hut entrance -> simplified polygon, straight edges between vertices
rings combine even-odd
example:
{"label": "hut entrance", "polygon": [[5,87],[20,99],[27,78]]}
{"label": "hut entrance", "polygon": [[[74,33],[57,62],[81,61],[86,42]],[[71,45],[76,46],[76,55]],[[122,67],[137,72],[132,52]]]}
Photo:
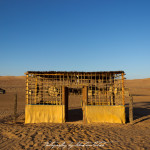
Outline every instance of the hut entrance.
{"label": "hut entrance", "polygon": [[82,88],[68,88],[68,117],[67,121],[70,122],[75,121],[79,121],[83,120],[82,105],[83,98],[82,93]]}
{"label": "hut entrance", "polygon": [[70,122],[81,121],[86,122],[85,111],[85,106],[87,105],[88,95],[88,90],[87,86],[83,86],[81,89],[81,87],[75,88],[62,87],[62,103],[65,107],[65,122]]}

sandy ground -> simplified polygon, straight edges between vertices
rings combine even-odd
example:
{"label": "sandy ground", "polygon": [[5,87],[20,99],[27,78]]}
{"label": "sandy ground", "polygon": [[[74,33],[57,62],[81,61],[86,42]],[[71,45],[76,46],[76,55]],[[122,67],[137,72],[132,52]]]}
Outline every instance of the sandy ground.
{"label": "sandy ground", "polygon": [[[69,102],[70,109],[69,111],[70,117],[69,122],[62,124],[43,123],[39,124],[24,124],[24,116],[25,94],[25,77],[0,77],[0,88],[6,89],[6,94],[0,94],[0,149],[4,150],[11,149],[53,149],[113,149],[117,150],[118,149],[132,149],[141,150],[150,149],[150,79],[127,80],[125,83],[126,87],[130,87],[130,92],[133,96],[134,100],[134,124],[127,123],[123,125],[123,124],[100,123],[88,124],[83,124],[81,115],[80,100],[76,97],[72,98]],[[13,123],[13,108],[15,96],[15,93],[17,93],[18,99],[18,114],[17,123]],[[128,113],[128,99],[126,99],[126,109]],[[53,147],[50,145],[56,145]]]}

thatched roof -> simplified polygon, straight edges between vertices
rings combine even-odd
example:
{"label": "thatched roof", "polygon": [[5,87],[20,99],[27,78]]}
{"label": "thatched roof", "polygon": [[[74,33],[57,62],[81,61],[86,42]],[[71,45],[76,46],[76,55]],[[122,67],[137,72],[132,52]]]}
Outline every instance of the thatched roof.
{"label": "thatched roof", "polygon": [[124,71],[102,71],[90,72],[76,71],[28,71],[24,74],[28,74],[43,75],[49,75],[56,74],[54,75],[61,74],[63,75],[68,74],[122,74],[123,73],[124,75]]}

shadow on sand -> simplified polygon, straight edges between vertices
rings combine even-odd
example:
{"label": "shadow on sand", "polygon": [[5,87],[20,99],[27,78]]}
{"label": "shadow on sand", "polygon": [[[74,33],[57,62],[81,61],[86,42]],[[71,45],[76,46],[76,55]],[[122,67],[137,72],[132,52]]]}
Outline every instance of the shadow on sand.
{"label": "shadow on sand", "polygon": [[[145,121],[146,120],[150,119],[150,102],[134,102],[133,107],[135,104],[135,107],[133,109],[133,116],[134,124]],[[75,109],[71,108],[73,109],[68,110],[68,118],[67,122],[71,122],[82,121],[83,119],[83,115],[82,108],[73,108]],[[0,118],[0,123],[5,123],[14,121],[13,120],[13,115],[8,115],[10,116],[5,117],[1,119]],[[124,105],[126,106],[126,123],[129,123],[129,106],[128,104]],[[15,122],[18,124],[23,124],[24,122],[22,121],[20,122]],[[19,116],[18,114],[17,119]]]}
{"label": "shadow on sand", "polygon": [[[150,102],[137,102],[135,103],[134,101],[133,107],[135,104],[135,107],[133,109],[133,119],[135,123],[142,122],[146,120],[150,119]],[[81,121],[83,120],[83,115],[82,108],[78,108],[74,109],[68,110],[68,120],[67,120],[68,122]],[[126,122],[129,123],[129,105],[126,105]]]}
{"label": "shadow on sand", "polygon": [[83,117],[82,108],[76,108],[78,109],[74,109],[68,110],[68,121],[67,119],[68,122],[81,121],[83,120]]}
{"label": "shadow on sand", "polygon": [[[135,103],[134,101],[133,108],[133,119],[135,123],[142,122],[146,120],[150,119],[150,102],[139,102]],[[126,105],[126,118],[128,124],[129,121],[129,105]],[[136,106],[134,108],[134,105],[138,105]],[[139,104],[139,108],[138,106]]]}

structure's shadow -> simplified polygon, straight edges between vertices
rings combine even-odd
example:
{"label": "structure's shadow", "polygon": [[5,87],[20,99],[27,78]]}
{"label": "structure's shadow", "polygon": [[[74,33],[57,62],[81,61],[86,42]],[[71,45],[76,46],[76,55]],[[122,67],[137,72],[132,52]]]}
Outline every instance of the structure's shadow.
{"label": "structure's shadow", "polygon": [[83,117],[82,108],[77,108],[79,109],[74,109],[68,110],[68,117],[67,121],[70,122],[79,121],[83,120]]}
{"label": "structure's shadow", "polygon": [[[150,102],[141,102],[137,103],[134,103],[133,108],[133,119],[136,123],[144,121],[150,119]],[[129,105],[126,105],[126,121],[129,122]],[[135,106],[134,108],[134,105],[138,105],[140,106]]]}
{"label": "structure's shadow", "polygon": [[[133,106],[133,119],[135,123],[142,122],[146,120],[150,119],[150,102],[140,102],[138,103],[134,103]],[[70,122],[79,121],[83,120],[83,115],[82,108],[75,108],[77,109],[72,109],[68,110],[68,120],[66,121]],[[128,124],[129,121],[129,105],[126,105],[126,120]],[[135,108],[134,106],[135,104]]]}

